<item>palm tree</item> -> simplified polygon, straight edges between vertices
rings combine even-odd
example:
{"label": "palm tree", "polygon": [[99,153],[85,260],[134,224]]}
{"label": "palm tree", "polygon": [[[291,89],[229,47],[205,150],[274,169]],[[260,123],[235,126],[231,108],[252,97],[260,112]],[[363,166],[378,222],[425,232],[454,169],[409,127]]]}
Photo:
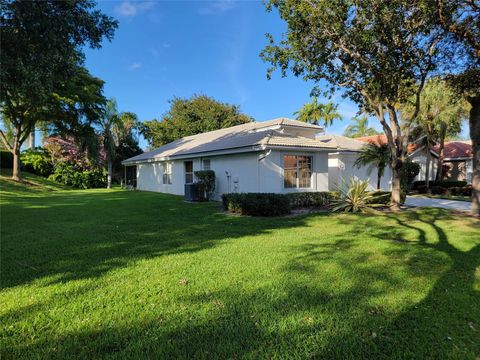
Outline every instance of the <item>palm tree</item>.
{"label": "palm tree", "polygon": [[332,102],[324,103],[319,103],[317,97],[313,97],[311,102],[304,104],[302,108],[293,114],[296,115],[296,119],[300,121],[317,125],[318,125],[322,119],[325,127],[326,127],[332,124],[335,119],[341,120],[342,118],[339,112],[337,111],[338,105]]}
{"label": "palm tree", "polygon": [[123,130],[121,116],[118,111],[116,101],[113,99],[109,99],[104,108],[103,115],[99,122],[101,129],[101,135],[104,149],[106,154],[107,168],[108,173],[107,178],[107,188],[110,189],[112,180],[112,165],[115,157],[116,147],[119,140],[120,134]]}
{"label": "palm tree", "polygon": [[368,117],[364,115],[361,117],[355,117],[351,120],[355,123],[347,126],[344,132],[344,136],[354,138],[366,136],[376,135],[381,134],[373,128],[368,126]]}
{"label": "palm tree", "polygon": [[374,165],[377,169],[377,189],[380,189],[381,182],[381,178],[384,174],[384,171],[390,162],[391,158],[390,150],[387,144],[377,145],[373,143],[369,143],[364,145],[361,151],[359,156],[354,164],[358,168],[365,166],[370,165],[369,172]]}

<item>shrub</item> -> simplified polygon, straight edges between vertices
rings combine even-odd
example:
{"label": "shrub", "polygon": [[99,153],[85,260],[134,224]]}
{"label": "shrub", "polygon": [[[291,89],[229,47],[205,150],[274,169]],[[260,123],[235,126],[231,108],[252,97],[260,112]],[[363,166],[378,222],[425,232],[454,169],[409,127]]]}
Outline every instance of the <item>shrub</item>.
{"label": "shrub", "polygon": [[61,162],[56,165],[54,171],[48,178],[53,181],[76,188],[86,189],[91,188],[102,188],[107,186],[107,176],[105,171],[100,169],[84,170],[78,169],[70,163],[66,162]]}
{"label": "shrub", "polygon": [[404,163],[401,170],[401,180],[402,188],[406,190],[408,189],[413,182],[415,178],[420,172],[421,166],[417,163],[410,160],[408,160],[404,162]]}
{"label": "shrub", "polygon": [[292,209],[299,208],[318,207],[322,207],[329,206],[332,202],[339,195],[335,192],[299,192],[297,193],[290,193],[286,195],[289,200],[290,205]]}
{"label": "shrub", "polygon": [[357,212],[363,212],[372,207],[379,206],[375,203],[375,199],[372,192],[367,190],[368,185],[368,181],[364,181],[359,179],[350,178],[348,182],[343,179],[344,186],[339,187],[339,198],[332,201],[332,211]]}
{"label": "shrub", "polygon": [[46,149],[41,148],[37,148],[33,150],[28,150],[24,151],[21,155],[21,160],[23,168],[27,171],[41,176],[48,177],[53,171],[53,164],[50,155]]}
{"label": "shrub", "polygon": [[435,185],[430,187],[430,191],[432,194],[439,195],[443,195],[447,193],[447,188],[441,186]]}
{"label": "shrub", "polygon": [[223,208],[227,211],[244,215],[259,216],[276,216],[288,214],[291,209],[289,200],[287,196],[283,194],[265,193],[232,193],[228,194],[223,194],[222,197]]}
{"label": "shrub", "polygon": [[[432,187],[436,186],[440,186],[444,188],[460,187],[464,187],[468,184],[467,183],[466,181],[444,180],[440,180],[442,181],[429,181],[429,185],[431,189]],[[414,181],[412,189],[420,191],[419,186],[422,190],[425,185],[426,187],[425,181]]]}
{"label": "shrub", "polygon": [[198,180],[198,184],[200,185],[200,191],[203,191],[205,195],[205,198],[208,202],[213,194],[215,190],[215,172],[211,170],[204,170],[202,171],[196,171],[194,172],[195,176]]}
{"label": "shrub", "polygon": [[385,191],[375,191],[371,193],[372,197],[367,203],[369,204],[390,205],[391,201],[391,192]]}
{"label": "shrub", "polygon": [[449,191],[451,195],[462,196],[467,196],[471,197],[472,195],[472,186],[470,185],[468,185],[464,187],[453,187],[449,189]]}
{"label": "shrub", "polygon": [[6,150],[0,150],[0,168],[12,169],[13,167],[13,155],[10,151]]}

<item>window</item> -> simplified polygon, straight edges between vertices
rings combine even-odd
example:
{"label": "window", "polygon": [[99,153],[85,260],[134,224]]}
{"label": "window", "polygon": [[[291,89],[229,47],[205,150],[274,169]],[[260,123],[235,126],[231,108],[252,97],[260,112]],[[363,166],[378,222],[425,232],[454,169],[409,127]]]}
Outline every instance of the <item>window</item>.
{"label": "window", "polygon": [[311,188],[312,163],[312,157],[308,156],[301,156],[286,155],[284,158],[284,188]]}
{"label": "window", "polygon": [[188,184],[193,183],[194,178],[193,175],[193,161],[186,161],[184,162],[185,170],[185,183]]}
{"label": "window", "polygon": [[211,170],[211,166],[210,166],[211,164],[210,159],[204,159],[203,162],[203,170]]}
{"label": "window", "polygon": [[164,163],[163,166],[163,184],[172,184],[172,163]]}

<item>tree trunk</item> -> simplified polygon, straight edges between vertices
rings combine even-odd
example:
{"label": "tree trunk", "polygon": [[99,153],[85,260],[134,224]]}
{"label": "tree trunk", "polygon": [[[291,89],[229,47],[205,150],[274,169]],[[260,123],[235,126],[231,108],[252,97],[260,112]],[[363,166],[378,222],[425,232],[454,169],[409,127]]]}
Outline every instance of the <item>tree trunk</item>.
{"label": "tree trunk", "polygon": [[21,163],[20,162],[20,148],[18,145],[13,151],[13,164],[12,179],[15,181],[21,181],[20,170]]}
{"label": "tree trunk", "polygon": [[472,106],[470,113],[469,123],[470,127],[470,135],[472,143],[473,156],[472,163],[473,170],[472,177],[472,207],[471,205],[472,214],[476,216],[480,216],[480,96],[467,98]]}
{"label": "tree trunk", "polygon": [[20,169],[21,165],[20,159],[21,137],[21,128],[20,126],[16,126],[13,141],[13,145],[11,149],[11,151],[13,155],[13,160],[12,179],[15,181],[21,181]]}
{"label": "tree trunk", "polygon": [[381,184],[381,176],[379,171],[377,174],[377,190],[380,190]]}
{"label": "tree trunk", "polygon": [[438,181],[443,180],[443,171],[444,153],[444,149],[447,126],[446,123],[442,122],[441,125],[439,137],[440,142],[439,147],[438,160],[437,167],[436,180]]}
{"label": "tree trunk", "polygon": [[108,160],[108,167],[107,184],[107,188],[110,189],[111,189],[112,177],[112,161],[110,160]]}
{"label": "tree trunk", "polygon": [[399,159],[392,162],[392,185],[391,206],[392,210],[399,210],[402,203],[401,194],[401,173],[402,163]]}
{"label": "tree trunk", "polygon": [[430,192],[430,188],[429,184],[430,180],[430,172],[431,152],[430,145],[429,141],[427,141],[426,150],[427,150],[426,155],[426,169],[425,180],[426,190],[429,195]]}

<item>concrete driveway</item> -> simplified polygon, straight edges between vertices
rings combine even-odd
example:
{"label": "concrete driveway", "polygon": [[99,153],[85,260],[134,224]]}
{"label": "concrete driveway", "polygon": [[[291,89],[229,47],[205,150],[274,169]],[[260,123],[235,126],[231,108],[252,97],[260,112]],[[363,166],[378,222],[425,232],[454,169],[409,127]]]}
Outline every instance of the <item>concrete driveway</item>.
{"label": "concrete driveway", "polygon": [[406,200],[404,205],[414,207],[432,207],[441,208],[459,211],[470,211],[471,206],[471,202],[440,199],[436,199],[425,197],[418,196],[414,197],[410,196],[407,196]]}

